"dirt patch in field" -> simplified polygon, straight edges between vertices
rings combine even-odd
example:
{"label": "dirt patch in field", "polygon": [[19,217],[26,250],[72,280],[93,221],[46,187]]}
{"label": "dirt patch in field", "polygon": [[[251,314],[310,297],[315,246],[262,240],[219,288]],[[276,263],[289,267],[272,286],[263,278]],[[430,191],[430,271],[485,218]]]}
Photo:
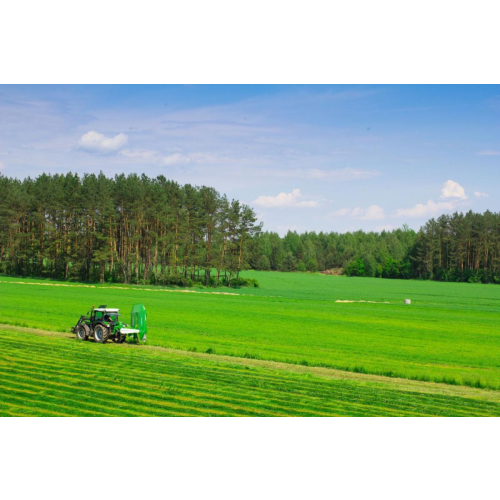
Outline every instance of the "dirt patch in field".
{"label": "dirt patch in field", "polygon": [[334,302],[339,303],[365,303],[384,304],[390,304],[390,302],[380,301],[360,300],[337,300]]}
{"label": "dirt patch in field", "polygon": [[241,294],[230,292],[206,292],[191,290],[181,290],[159,289],[133,287],[111,286],[89,285],[85,285],[81,284],[77,285],[70,284],[50,283],[31,282],[15,281],[4,281],[0,280],[0,283],[9,284],[17,284],[26,285],[45,286],[62,287],[85,288],[112,289],[142,291],[159,292],[182,293],[207,294],[212,295],[219,295],[240,296]]}
{"label": "dirt patch in field", "polygon": [[341,268],[334,268],[326,270],[320,272],[320,274],[324,275],[335,276],[341,276],[343,272],[343,269]]}

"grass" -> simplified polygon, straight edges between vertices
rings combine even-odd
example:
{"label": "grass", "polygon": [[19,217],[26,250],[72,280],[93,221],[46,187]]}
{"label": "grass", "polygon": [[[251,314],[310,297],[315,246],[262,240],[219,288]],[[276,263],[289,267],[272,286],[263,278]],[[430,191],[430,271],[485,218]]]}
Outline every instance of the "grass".
{"label": "grass", "polygon": [[214,359],[207,355],[169,352],[161,348],[120,345],[105,346],[73,339],[0,329],[0,416],[283,416],[500,416],[500,393],[464,388],[446,388],[419,382],[391,381],[385,382],[365,376],[358,379],[346,379],[303,373],[253,360]]}
{"label": "grass", "polygon": [[[174,293],[152,287],[125,286],[65,287],[16,284],[11,282],[20,281],[25,283],[37,281],[2,277],[0,281],[0,323],[66,332],[91,305],[105,304],[120,308],[127,315],[134,303],[144,303],[148,309],[149,344],[196,352],[277,361],[312,367],[330,367],[355,373],[380,375],[474,387],[500,389],[500,329],[498,323],[500,308],[500,287],[495,285],[389,280],[264,272],[246,272],[244,276],[258,279],[261,288],[244,288],[236,290],[218,289],[217,292],[233,292],[239,295],[222,295],[206,289],[199,293]],[[336,300],[366,300],[391,303],[337,303]],[[412,299],[412,306],[403,305],[404,298]],[[58,282],[38,281],[52,285]]]}

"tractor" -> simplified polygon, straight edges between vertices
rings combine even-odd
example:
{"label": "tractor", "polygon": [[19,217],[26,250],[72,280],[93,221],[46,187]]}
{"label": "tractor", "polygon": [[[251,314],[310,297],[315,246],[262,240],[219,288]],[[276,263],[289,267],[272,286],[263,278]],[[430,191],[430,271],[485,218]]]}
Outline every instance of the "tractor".
{"label": "tractor", "polygon": [[92,306],[91,310],[86,316],[82,315],[75,326],[70,330],[77,335],[77,339],[84,341],[92,337],[98,343],[105,343],[110,339],[116,343],[123,343],[128,337],[137,341],[146,341],[147,327],[147,318],[145,306],[141,304],[137,304],[133,306],[131,313],[131,327],[120,320],[120,310],[115,308],[108,308],[107,305],[101,305],[96,308]]}

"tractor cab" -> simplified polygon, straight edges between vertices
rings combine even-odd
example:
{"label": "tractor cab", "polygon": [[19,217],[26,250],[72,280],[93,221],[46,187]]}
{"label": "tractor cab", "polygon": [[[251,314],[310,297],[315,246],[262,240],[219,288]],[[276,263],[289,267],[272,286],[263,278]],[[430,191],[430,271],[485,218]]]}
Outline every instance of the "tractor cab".
{"label": "tractor cab", "polygon": [[118,309],[113,308],[109,308],[108,309],[106,305],[102,305],[97,308],[92,308],[91,321],[94,323],[102,322],[107,323],[114,323],[118,322],[118,319],[121,315]]}

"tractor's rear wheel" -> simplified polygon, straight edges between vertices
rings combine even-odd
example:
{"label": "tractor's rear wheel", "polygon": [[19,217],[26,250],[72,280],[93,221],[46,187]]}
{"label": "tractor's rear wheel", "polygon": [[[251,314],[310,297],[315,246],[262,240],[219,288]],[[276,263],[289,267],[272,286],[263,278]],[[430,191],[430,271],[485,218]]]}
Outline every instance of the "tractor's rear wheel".
{"label": "tractor's rear wheel", "polygon": [[97,343],[106,343],[109,337],[109,329],[103,325],[100,325],[100,324],[95,327],[94,332],[94,338]]}
{"label": "tractor's rear wheel", "polygon": [[82,325],[79,325],[76,332],[77,336],[78,339],[83,341],[88,340],[89,335],[90,331],[88,326],[84,324],[80,324]]}

